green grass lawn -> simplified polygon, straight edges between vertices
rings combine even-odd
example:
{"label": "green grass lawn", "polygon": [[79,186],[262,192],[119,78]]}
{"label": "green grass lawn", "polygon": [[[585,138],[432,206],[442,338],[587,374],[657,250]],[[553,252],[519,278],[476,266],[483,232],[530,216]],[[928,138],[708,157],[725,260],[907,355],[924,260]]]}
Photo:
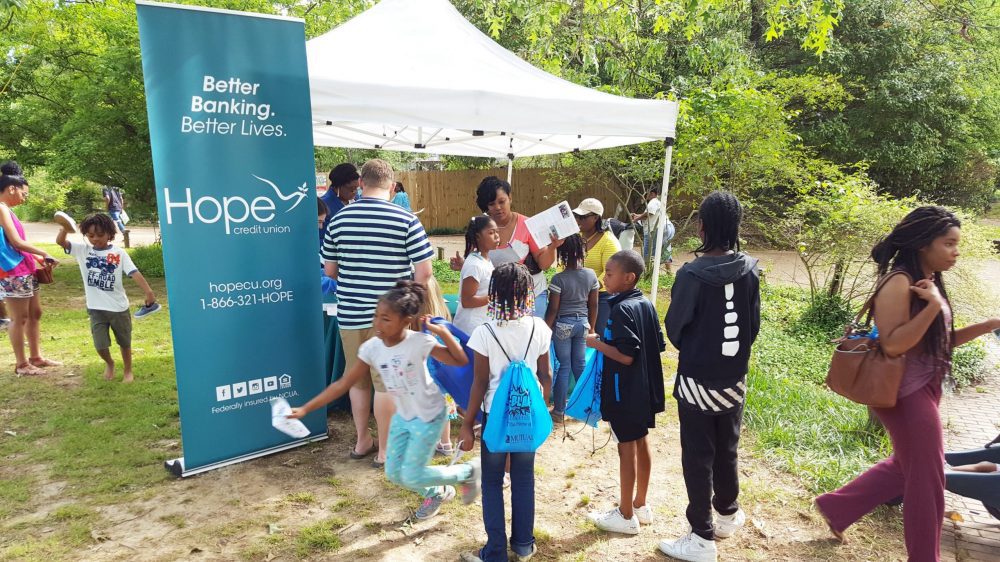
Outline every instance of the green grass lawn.
{"label": "green grass lawn", "polygon": [[[161,461],[181,453],[169,444],[179,441],[179,424],[169,319],[165,311],[134,322],[133,348],[136,383],[129,385],[120,383],[121,365],[116,345],[111,352],[118,357],[117,381],[103,381],[103,363],[93,349],[80,272],[75,263],[65,259],[55,270],[55,284],[43,287],[42,350],[48,356],[64,362],[66,366],[46,376],[14,378],[12,361],[5,359],[0,376],[4,394],[0,422],[7,433],[0,435],[0,458],[11,459],[0,472],[0,521],[28,507],[38,498],[32,489],[44,479],[67,483],[65,499],[80,498],[99,503],[112,503],[167,478]],[[148,279],[160,302],[166,305],[166,292],[163,278]],[[132,304],[141,303],[143,296],[134,281],[124,280]],[[65,256],[59,247],[45,247],[55,257]]]}

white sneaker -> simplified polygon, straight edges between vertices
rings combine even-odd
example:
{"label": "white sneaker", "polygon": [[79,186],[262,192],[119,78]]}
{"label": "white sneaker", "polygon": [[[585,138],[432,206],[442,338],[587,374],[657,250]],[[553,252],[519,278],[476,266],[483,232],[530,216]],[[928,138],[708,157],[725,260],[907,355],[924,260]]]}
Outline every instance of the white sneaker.
{"label": "white sneaker", "polygon": [[669,556],[676,559],[692,562],[717,562],[717,549],[714,541],[710,541],[702,538],[690,531],[689,533],[674,541],[664,540],[660,541],[659,546],[660,551]]}
{"label": "white sneaker", "polygon": [[462,500],[465,505],[472,504],[481,492],[481,458],[475,458],[469,463],[472,468],[472,474],[469,479],[461,484]]}
{"label": "white sneaker", "polygon": [[605,531],[633,535],[639,534],[640,526],[638,518],[633,514],[632,519],[625,519],[618,508],[615,508],[606,512],[593,512],[588,515],[588,519],[594,523],[598,528]]}
{"label": "white sneaker", "polygon": [[636,516],[638,520],[641,525],[649,525],[653,523],[653,511],[648,504],[641,507],[633,508],[634,515]]}
{"label": "white sneaker", "polygon": [[729,538],[745,524],[746,518],[744,511],[739,508],[734,514],[726,515],[716,514],[716,518],[714,524],[714,530],[716,538]]}
{"label": "white sneaker", "polygon": [[537,545],[532,543],[532,549],[530,553],[526,555],[520,555],[514,552],[510,552],[509,557],[509,562],[528,562],[537,552]]}

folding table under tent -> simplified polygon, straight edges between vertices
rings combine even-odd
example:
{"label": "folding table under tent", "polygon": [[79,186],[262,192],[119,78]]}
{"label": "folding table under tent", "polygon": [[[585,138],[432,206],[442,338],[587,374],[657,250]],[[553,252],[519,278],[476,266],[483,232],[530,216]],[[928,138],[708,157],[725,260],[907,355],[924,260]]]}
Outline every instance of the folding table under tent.
{"label": "folding table under tent", "polygon": [[[508,180],[514,157],[562,153],[658,141],[666,144],[661,202],[665,211],[678,108],[676,101],[623,98],[584,87],[542,71],[509,52],[468,22],[447,0],[385,0],[327,33],[307,42],[307,51],[315,146],[366,148],[508,159]],[[660,220],[657,228],[651,300],[655,303],[665,220]]]}

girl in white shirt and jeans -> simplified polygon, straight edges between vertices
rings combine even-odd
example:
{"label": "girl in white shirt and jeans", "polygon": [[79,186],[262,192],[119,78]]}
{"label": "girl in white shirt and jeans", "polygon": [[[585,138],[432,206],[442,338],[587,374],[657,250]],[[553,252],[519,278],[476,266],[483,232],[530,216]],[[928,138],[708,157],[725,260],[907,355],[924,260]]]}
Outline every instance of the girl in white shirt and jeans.
{"label": "girl in white shirt and jeans", "polygon": [[[474,376],[469,405],[460,434],[460,449],[471,451],[474,443],[473,425],[481,408],[484,413],[483,427],[489,414],[499,415],[506,398],[494,396],[503,374],[513,357],[521,358],[530,366],[536,366],[536,375],[545,400],[549,399],[551,384],[549,356],[551,331],[542,318],[533,316],[535,307],[532,276],[525,265],[518,263],[506,263],[495,268],[489,288],[489,322],[475,329],[467,344],[474,352]],[[503,491],[504,464],[510,458],[511,499],[512,515],[510,545],[515,561],[527,561],[537,551],[533,534],[535,508],[534,479],[534,453],[493,453],[483,441],[481,445],[483,521],[488,538],[486,545],[476,553],[464,553],[461,559],[467,562],[504,562],[508,560]],[[491,410],[494,403],[501,405]]]}

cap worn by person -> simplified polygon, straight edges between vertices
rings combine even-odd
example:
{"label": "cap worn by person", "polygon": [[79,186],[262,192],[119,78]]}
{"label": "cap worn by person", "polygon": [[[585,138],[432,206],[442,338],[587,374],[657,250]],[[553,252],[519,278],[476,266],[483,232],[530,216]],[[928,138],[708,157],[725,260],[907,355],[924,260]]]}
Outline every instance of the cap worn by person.
{"label": "cap worn by person", "polygon": [[603,216],[604,208],[602,203],[597,198],[586,198],[580,202],[580,204],[572,212],[577,215],[584,216],[590,214],[594,214],[599,216]]}

